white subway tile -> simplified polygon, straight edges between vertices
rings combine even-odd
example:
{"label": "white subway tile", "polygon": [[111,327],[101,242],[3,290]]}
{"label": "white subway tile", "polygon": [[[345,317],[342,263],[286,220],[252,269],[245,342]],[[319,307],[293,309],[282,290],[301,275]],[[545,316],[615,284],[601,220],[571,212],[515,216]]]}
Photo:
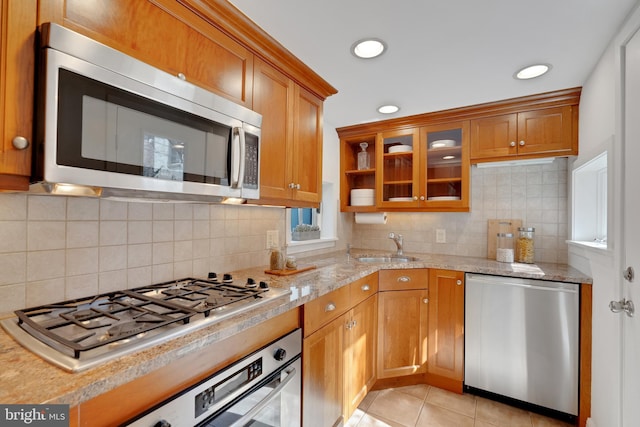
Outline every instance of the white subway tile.
{"label": "white subway tile", "polygon": [[0,221],[0,253],[17,252],[24,252],[27,248],[27,223],[24,221]]}
{"label": "white subway tile", "polygon": [[99,244],[99,238],[100,234],[99,230],[100,226],[98,221],[67,221],[66,236],[66,248],[97,247]]}
{"label": "white subway tile", "polygon": [[28,196],[28,219],[31,221],[43,220],[41,221],[54,221],[58,220],[62,221],[66,219],[66,197],[50,196],[37,196]]}
{"label": "white subway tile", "polygon": [[96,247],[86,248],[68,249],[66,255],[66,275],[69,276],[83,275],[97,273],[99,270],[99,249]]}

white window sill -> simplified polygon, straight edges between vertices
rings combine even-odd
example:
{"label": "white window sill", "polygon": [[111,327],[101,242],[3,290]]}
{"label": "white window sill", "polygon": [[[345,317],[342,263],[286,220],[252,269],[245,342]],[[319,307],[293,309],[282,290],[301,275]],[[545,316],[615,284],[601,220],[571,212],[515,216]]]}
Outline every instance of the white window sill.
{"label": "white window sill", "polygon": [[294,254],[335,247],[337,238],[322,238],[320,239],[309,240],[303,241],[291,241],[287,242],[287,254]]}
{"label": "white window sill", "polygon": [[606,254],[611,252],[612,250],[608,247],[607,243],[601,243],[593,241],[581,241],[569,240],[565,242],[570,246],[573,246],[579,248],[583,248],[590,251],[600,254]]}

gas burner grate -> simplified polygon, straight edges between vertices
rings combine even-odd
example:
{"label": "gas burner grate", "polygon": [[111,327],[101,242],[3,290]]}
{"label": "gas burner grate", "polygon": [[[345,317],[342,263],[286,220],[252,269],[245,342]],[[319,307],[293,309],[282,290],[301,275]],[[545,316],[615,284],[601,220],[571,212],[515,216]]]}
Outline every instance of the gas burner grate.
{"label": "gas burner grate", "polygon": [[130,339],[158,328],[177,323],[187,324],[196,311],[170,302],[152,298],[133,291],[118,291],[84,299],[78,299],[56,304],[40,306],[15,312],[18,317],[18,323],[26,326],[40,335],[59,343],[73,351],[74,357],[79,358],[82,352],[120,341]]}

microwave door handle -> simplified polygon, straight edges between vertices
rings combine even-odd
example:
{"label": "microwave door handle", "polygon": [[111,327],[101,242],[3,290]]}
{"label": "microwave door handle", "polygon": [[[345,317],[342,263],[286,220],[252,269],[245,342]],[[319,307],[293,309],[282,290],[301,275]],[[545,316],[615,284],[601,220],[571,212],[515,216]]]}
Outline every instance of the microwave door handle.
{"label": "microwave door handle", "polygon": [[245,144],[245,135],[244,130],[240,127],[233,127],[232,154],[231,188],[242,188],[244,178],[245,158],[245,153],[246,149]]}
{"label": "microwave door handle", "polygon": [[284,371],[288,374],[287,377],[264,398],[259,402],[243,416],[228,427],[244,427],[248,423],[273,400],[278,396],[287,385],[287,384],[293,380],[296,375],[296,369],[292,367],[291,369]]}

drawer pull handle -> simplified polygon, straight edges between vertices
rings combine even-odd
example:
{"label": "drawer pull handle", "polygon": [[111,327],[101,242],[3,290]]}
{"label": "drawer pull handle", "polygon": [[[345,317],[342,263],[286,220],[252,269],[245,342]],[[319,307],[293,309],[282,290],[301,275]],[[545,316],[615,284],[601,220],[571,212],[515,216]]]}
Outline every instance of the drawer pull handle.
{"label": "drawer pull handle", "polygon": [[370,290],[370,286],[367,284],[366,284],[361,287],[361,289],[362,291],[367,292]]}
{"label": "drawer pull handle", "polygon": [[330,312],[335,310],[336,309],[336,305],[335,304],[331,302],[332,303],[327,304],[325,308],[325,312]]}
{"label": "drawer pull handle", "polygon": [[428,298],[424,298],[423,301],[423,303],[427,304],[429,302]]}
{"label": "drawer pull handle", "polygon": [[458,286],[462,285],[462,280],[458,279],[456,283]]}
{"label": "drawer pull handle", "polygon": [[407,276],[401,276],[396,280],[399,282],[404,282],[404,283],[412,281],[411,280],[411,278]]}

